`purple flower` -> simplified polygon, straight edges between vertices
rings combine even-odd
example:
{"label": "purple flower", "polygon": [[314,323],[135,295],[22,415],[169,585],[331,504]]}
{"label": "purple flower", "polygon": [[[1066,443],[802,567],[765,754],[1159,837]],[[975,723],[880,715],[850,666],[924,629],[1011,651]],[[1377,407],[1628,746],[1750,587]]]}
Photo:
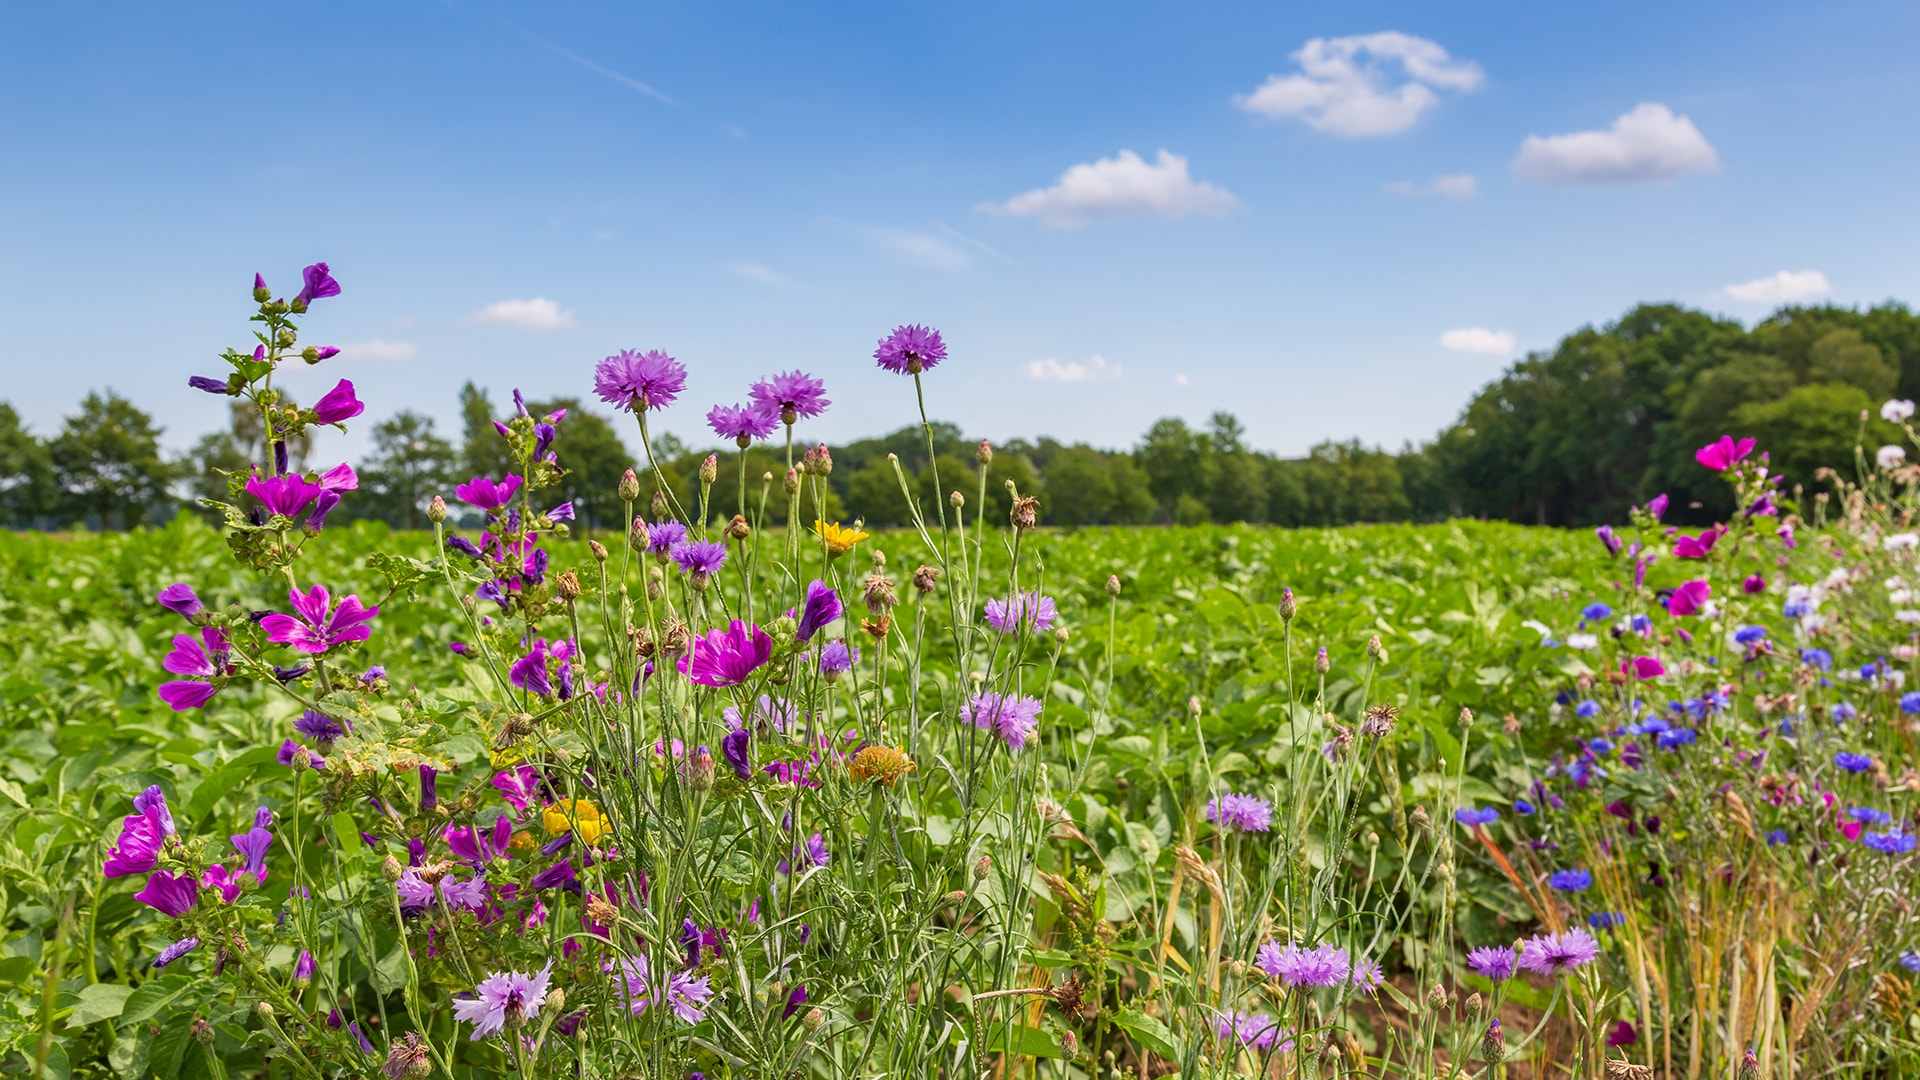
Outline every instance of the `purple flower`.
{"label": "purple flower", "polygon": [[1478,974],[1495,982],[1504,981],[1512,976],[1515,969],[1516,958],[1513,948],[1488,946],[1471,949],[1467,958],[1467,965]]}
{"label": "purple flower", "polygon": [[511,971],[493,973],[476,987],[473,998],[453,1000],[452,1008],[457,1019],[476,1025],[471,1041],[477,1041],[510,1025],[516,1028],[537,1017],[548,991],[551,968],[550,962],[537,973],[529,975]]}
{"label": "purple flower", "polygon": [[797,418],[811,418],[822,414],[831,403],[823,394],[824,385],[820,380],[798,371],[773,375],[754,383],[750,390],[750,400],[754,406],[788,424],[794,423]]}
{"label": "purple flower", "polygon": [[824,868],[830,864],[830,855],[822,834],[814,833],[809,837],[806,847],[806,854],[809,861],[817,868]]}
{"label": "purple flower", "polygon": [[688,573],[700,577],[709,576],[721,569],[727,558],[726,543],[719,541],[703,541],[685,540],[671,547],[669,554],[672,560]]}
{"label": "purple flower", "polygon": [[575,520],[575,508],[572,501],[568,500],[557,505],[547,512],[546,517],[552,522],[567,521]]}
{"label": "purple flower", "polygon": [[901,325],[879,343],[873,355],[881,368],[897,374],[917,374],[924,370],[929,370],[947,357],[946,348],[938,331],[917,325]]}
{"label": "purple flower", "polygon": [[1475,828],[1491,824],[1498,820],[1499,815],[1497,809],[1491,807],[1485,808],[1475,808],[1470,806],[1457,808],[1454,813],[1455,820],[1461,825],[1471,828]]}
{"label": "purple flower", "polygon": [[752,776],[752,767],[748,747],[750,740],[750,732],[743,727],[730,732],[721,739],[722,755],[740,780],[750,780]]}
{"label": "purple flower", "polygon": [[330,594],[324,586],[316,584],[306,594],[290,589],[289,598],[299,617],[278,613],[268,614],[259,621],[270,641],[289,645],[301,651],[318,654],[338,645],[370,639],[371,630],[367,625],[378,613],[379,607],[365,608],[356,595],[345,596],[337,606],[332,605]]}
{"label": "purple flower", "polygon": [[[202,627],[198,640],[187,634],[174,635],[172,651],[163,660],[163,668],[171,673],[210,679],[227,673],[230,669],[228,662],[229,643],[224,632],[216,627]],[[176,711],[204,706],[218,691],[214,684],[188,680],[174,680],[158,686],[158,695]]]}
{"label": "purple flower", "polygon": [[808,642],[815,633],[842,616],[843,607],[834,590],[823,582],[816,579],[809,584],[807,593],[797,625],[796,637],[799,642]]}
{"label": "purple flower", "polygon": [[1563,974],[1592,961],[1599,955],[1600,947],[1596,939],[1584,929],[1575,927],[1563,933],[1548,933],[1537,935],[1522,942],[1517,963],[1520,968],[1546,975]]}
{"label": "purple flower", "polygon": [[756,407],[726,406],[716,405],[706,415],[710,427],[718,437],[736,441],[743,449],[753,440],[766,438],[772,435],[778,423],[778,415],[763,411]]}
{"label": "purple flower", "polygon": [[289,739],[284,741],[276,756],[279,763],[293,768],[297,771],[304,767],[322,771],[326,766],[326,759],[321,755],[303,746],[294,740]]}
{"label": "purple flower", "polygon": [[197,936],[191,936],[175,942],[165,947],[150,965],[154,968],[163,968],[198,947],[200,940]]}
{"label": "purple flower", "polygon": [[1595,534],[1605,547],[1610,555],[1617,554],[1624,544],[1609,525],[1602,525],[1595,529]]}
{"label": "purple flower", "polygon": [[1006,600],[990,599],[985,603],[985,619],[991,627],[1003,633],[1015,633],[1020,623],[1025,622],[1036,632],[1043,632],[1051,628],[1057,617],[1055,601],[1035,591],[1018,593]]}
{"label": "purple flower", "polygon": [[1233,1040],[1259,1053],[1269,1053],[1277,1049],[1283,1053],[1293,1048],[1293,1040],[1277,1020],[1265,1013],[1236,1011],[1219,1012],[1214,1019],[1213,1027],[1216,1038],[1221,1041]]}
{"label": "purple flower", "polygon": [[342,379],[312,407],[315,421],[324,424],[334,424],[361,415],[364,411],[364,404],[357,399],[351,380]]}
{"label": "purple flower", "polygon": [[161,606],[190,620],[205,608],[191,587],[184,583],[177,583],[161,590],[156,599]]}
{"label": "purple flower", "polygon": [[245,490],[257,498],[270,513],[291,518],[297,516],[319,496],[323,488],[297,474],[287,474],[270,478],[262,478],[255,473],[246,481]]}
{"label": "purple flower", "polygon": [[115,878],[151,872],[157,864],[157,857],[167,837],[176,833],[173,820],[160,788],[154,784],[134,799],[134,814],[123,819],[121,834],[110,851],[103,867],[104,877]]}
{"label": "purple flower", "polygon": [[437,791],[436,782],[439,771],[431,765],[423,764],[418,767],[418,775],[420,788],[419,809],[423,812],[431,812],[437,805]]}
{"label": "purple flower", "polygon": [[1556,871],[1549,876],[1549,885],[1557,891],[1577,893],[1592,886],[1592,874],[1588,871],[1578,868]]}
{"label": "purple flower", "polygon": [[538,797],[539,777],[537,770],[531,765],[522,764],[512,769],[498,773],[490,781],[491,786],[500,792],[503,798],[520,811],[525,812]]}
{"label": "purple flower", "polygon": [[194,708],[203,708],[216,694],[219,689],[212,684],[188,680],[163,682],[158,688],[158,696],[176,712]]}
{"label": "purple flower", "polygon": [[226,380],[196,375],[189,378],[189,386],[207,393],[225,395],[229,389]]}
{"label": "purple flower", "polygon": [[540,890],[577,885],[579,878],[567,859],[562,859],[557,863],[535,875],[531,880],[530,884],[533,889]]}
{"label": "purple flower", "polygon": [[182,918],[197,904],[199,886],[190,874],[176,875],[168,870],[157,870],[152,875],[143,889],[133,897],[173,918]]}
{"label": "purple flower", "polygon": [[[340,295],[341,290],[339,284],[331,277],[328,264],[323,261],[303,268],[303,287],[296,297],[294,304],[304,306],[310,304],[312,300]],[[257,274],[257,289],[261,287]]]}
{"label": "purple flower", "polygon": [[547,671],[548,647],[545,639],[536,639],[528,655],[517,660],[510,666],[509,681],[513,686],[542,697],[551,697],[553,692]]}
{"label": "purple flower", "polygon": [[443,832],[442,837],[454,854],[473,865],[482,866],[505,855],[512,838],[512,823],[505,815],[495,819],[490,831],[483,831],[478,827],[450,826]]}
{"label": "purple flower", "polygon": [[320,743],[326,743],[343,737],[347,731],[341,722],[311,709],[307,709],[295,720],[293,725],[297,733]]}
{"label": "purple flower", "polygon": [[685,525],[676,521],[668,520],[648,527],[648,549],[654,555],[664,558],[686,538],[687,532]]}
{"label": "purple flower", "polygon": [[714,629],[692,640],[687,654],[679,659],[676,667],[694,683],[714,687],[732,686],[743,682],[771,656],[772,639],[760,628],[735,619],[726,630]]}
{"label": "purple flower", "polygon": [[645,351],[624,350],[607,357],[596,366],[594,381],[596,393],[601,400],[630,412],[668,407],[686,387],[686,370],[678,361],[660,350]]}
{"label": "purple flower", "polygon": [[1272,807],[1265,801],[1251,795],[1228,793],[1208,801],[1205,817],[1224,831],[1236,831],[1245,833],[1270,831],[1272,818]]}
{"label": "purple flower", "polygon": [[[704,1007],[713,995],[708,977],[682,972],[669,973],[664,996],[665,1003],[678,1018],[689,1025],[704,1020]],[[654,991],[647,955],[640,954],[623,961],[621,966],[629,1010],[636,1016],[644,1013],[654,1002]]]}
{"label": "purple flower", "polygon": [[790,1019],[808,1000],[808,993],[803,984],[794,988],[789,994],[781,1016],[783,1020]]}
{"label": "purple flower", "polygon": [[833,640],[823,646],[819,663],[819,670],[822,675],[832,681],[850,670],[859,658],[859,650],[848,646],[844,640]]}
{"label": "purple flower", "polygon": [[497,511],[508,504],[521,485],[522,479],[517,475],[510,475],[497,483],[487,477],[477,476],[455,487],[456,497],[484,511]]}
{"label": "purple flower", "polygon": [[1293,943],[1282,944],[1270,940],[1256,952],[1255,966],[1270,977],[1293,987],[1329,987],[1337,985],[1348,978],[1351,968],[1347,954],[1336,945],[1325,944],[1309,949]]}
{"label": "purple flower", "polygon": [[342,496],[332,490],[322,490],[318,496],[311,511],[303,524],[306,529],[316,534],[324,529],[327,516],[342,502]]}
{"label": "purple flower", "polygon": [[264,883],[266,876],[265,860],[275,837],[266,827],[272,823],[272,812],[263,805],[256,811],[255,824],[246,833],[233,835],[230,839],[236,851],[243,857],[243,872],[252,874],[257,882]]}
{"label": "purple flower", "polygon": [[1011,751],[1018,751],[1035,737],[1042,704],[1038,699],[1030,696],[1017,697],[984,691],[972,698],[966,709],[965,718],[977,728],[995,733],[1003,740]]}
{"label": "purple flower", "polygon": [[302,949],[298,957],[293,970],[293,980],[296,985],[302,987],[310,984],[316,972],[317,966],[314,958],[309,951]]}
{"label": "purple flower", "polygon": [[1833,760],[1836,766],[1850,773],[1858,774],[1866,771],[1872,767],[1872,760],[1869,755],[1852,752],[1843,751],[1836,754]]}

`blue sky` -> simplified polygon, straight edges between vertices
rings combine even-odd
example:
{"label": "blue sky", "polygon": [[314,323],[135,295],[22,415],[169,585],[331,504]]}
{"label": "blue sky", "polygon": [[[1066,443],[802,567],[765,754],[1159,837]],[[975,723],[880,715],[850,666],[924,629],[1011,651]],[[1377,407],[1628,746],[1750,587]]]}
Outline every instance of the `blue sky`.
{"label": "blue sky", "polygon": [[[184,388],[189,373],[220,374],[219,349],[245,343],[252,272],[291,295],[302,263],[325,258],[346,290],[307,319],[309,341],[345,345],[347,354],[289,379],[307,401],[348,376],[376,417],[411,406],[451,424],[461,381],[541,396],[588,393],[593,362],[619,347],[664,348],[689,364],[691,389],[663,426],[696,437],[706,405],[741,400],[752,378],[798,365],[825,377],[836,407],[808,430],[828,442],[891,430],[913,418],[911,386],[872,367],[872,343],[900,321],[940,327],[953,355],[929,380],[931,412],[993,439],[1035,434],[1126,447],[1157,417],[1235,410],[1257,446],[1293,455],[1330,436],[1393,446],[1430,437],[1515,356],[1643,300],[1676,300],[1752,320],[1781,299],[1920,299],[1916,41],[1920,8],[1895,3],[1146,5],[1028,2],[963,4],[680,4],[11,5],[0,10],[0,344],[7,398],[46,434],[89,388],[112,387],[160,415],[175,448],[223,422],[222,401]],[[357,452],[360,434],[322,449]]]}

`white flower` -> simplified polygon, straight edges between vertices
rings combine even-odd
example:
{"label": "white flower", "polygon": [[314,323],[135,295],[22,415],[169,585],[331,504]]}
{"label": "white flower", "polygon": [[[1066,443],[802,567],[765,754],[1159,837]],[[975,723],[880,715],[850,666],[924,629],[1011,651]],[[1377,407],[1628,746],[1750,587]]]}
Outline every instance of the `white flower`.
{"label": "white flower", "polygon": [[1890,470],[1896,468],[1906,460],[1906,452],[1903,447],[1896,445],[1883,445],[1876,453],[1876,460],[1880,468],[1884,470]]}
{"label": "white flower", "polygon": [[1903,605],[1911,602],[1913,598],[1912,590],[1902,588],[1891,591],[1888,598],[1890,603],[1897,605]]}
{"label": "white flower", "polygon": [[1884,680],[1890,687],[1897,689],[1903,686],[1906,680],[1906,675],[1903,671],[1897,670],[1891,670],[1884,676]]}
{"label": "white flower", "polygon": [[1575,633],[1567,636],[1566,645],[1571,648],[1578,650],[1590,650],[1598,647],[1599,641],[1597,635],[1589,633]]}
{"label": "white flower", "polygon": [[1551,628],[1536,620],[1528,620],[1522,623],[1523,627],[1534,630],[1544,638],[1550,637],[1552,633]]}
{"label": "white flower", "polygon": [[1911,550],[1920,547],[1920,533],[1914,532],[1905,532],[1887,536],[1883,540],[1883,546],[1887,551],[1904,550]]}
{"label": "white flower", "polygon": [[1904,609],[1895,612],[1894,617],[1898,622],[1909,624],[1913,624],[1920,623],[1920,610],[1908,609]]}
{"label": "white flower", "polygon": [[1920,651],[1910,644],[1904,644],[1893,647],[1890,654],[1896,659],[1905,661],[1913,659]]}
{"label": "white flower", "polygon": [[1883,404],[1880,411],[1883,420],[1894,423],[1901,423],[1914,415],[1916,408],[1914,401],[1902,399],[1890,399]]}
{"label": "white flower", "polygon": [[1827,616],[1815,613],[1800,620],[1801,628],[1808,632],[1815,632],[1827,627]]}

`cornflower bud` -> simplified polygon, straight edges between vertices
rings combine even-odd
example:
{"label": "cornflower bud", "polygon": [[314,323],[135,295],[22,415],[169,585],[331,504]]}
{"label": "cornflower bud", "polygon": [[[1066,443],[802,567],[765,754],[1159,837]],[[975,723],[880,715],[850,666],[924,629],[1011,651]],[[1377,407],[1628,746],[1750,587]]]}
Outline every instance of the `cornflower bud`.
{"label": "cornflower bud", "polygon": [[1369,638],[1366,647],[1366,653],[1368,657],[1376,661],[1383,661],[1386,654],[1379,637],[1375,635]]}
{"label": "cornflower bud", "polygon": [[1070,639],[1070,632],[1068,628],[1064,625],[1058,625],[1054,628],[1053,635],[1057,644],[1063,646],[1069,643]]}
{"label": "cornflower bud", "polygon": [[1426,1003],[1429,1009],[1437,1011],[1446,1007],[1448,995],[1443,985],[1435,984],[1428,993],[1426,997]]}
{"label": "cornflower bud", "polygon": [[596,561],[602,563],[606,562],[608,555],[607,549],[597,541],[589,540],[588,545],[589,549]]}
{"label": "cornflower bud", "polygon": [[744,515],[736,514],[730,520],[725,531],[726,536],[731,540],[744,542],[751,536],[752,530]]}
{"label": "cornflower bud", "polygon": [[1197,696],[1190,696],[1187,704],[1190,717],[1197,719],[1201,714],[1203,706],[1200,698]]}
{"label": "cornflower bud", "polygon": [[1297,610],[1297,602],[1290,587],[1285,587],[1277,606],[1278,613],[1283,622],[1290,622],[1295,617]]}
{"label": "cornflower bud", "polygon": [[711,485],[717,480],[718,470],[717,454],[709,454],[701,463],[698,472],[700,482],[704,485]]}
{"label": "cornflower bud", "polygon": [[669,504],[664,492],[656,489],[651,497],[650,506],[652,516],[658,520],[665,520],[669,515]]}
{"label": "cornflower bud", "polygon": [[830,452],[827,446],[823,443],[818,445],[813,467],[816,474],[823,477],[829,476],[832,472],[833,464]]}
{"label": "cornflower bud", "polygon": [[648,567],[647,594],[651,599],[658,600],[662,597],[664,590],[664,571],[662,567],[656,565]]}
{"label": "cornflower bud", "polygon": [[1483,1010],[1483,997],[1476,991],[1467,998],[1465,1004],[1465,1016],[1469,1023],[1477,1022]]}
{"label": "cornflower bud", "polygon": [[545,1008],[557,1012],[564,1009],[566,998],[563,988],[555,986],[549,992],[545,1000]]}
{"label": "cornflower bud", "polygon": [[271,1019],[275,1013],[271,1003],[264,1001],[259,1001],[256,1007],[259,1014],[264,1018]]}
{"label": "cornflower bud", "polygon": [[566,571],[557,575],[555,589],[561,599],[570,602],[578,599],[582,593],[582,588],[576,574],[572,571]]}
{"label": "cornflower bud", "polygon": [[646,523],[640,516],[634,516],[628,535],[628,547],[636,553],[644,553],[650,542],[650,533]]}
{"label": "cornflower bud", "polygon": [[715,763],[707,748],[701,747],[697,752],[691,768],[691,785],[695,791],[706,791],[712,787],[715,774]]}
{"label": "cornflower bud", "polygon": [[803,1017],[803,1026],[809,1034],[815,1032],[824,1024],[824,1015],[821,1009],[816,1007],[809,1010]]}
{"label": "cornflower bud", "polygon": [[1115,575],[1110,575],[1106,582],[1105,588],[1108,595],[1112,598],[1116,598],[1120,595],[1122,588],[1122,584],[1119,578]]}
{"label": "cornflower bud", "polygon": [[982,466],[990,464],[993,458],[993,450],[989,441],[982,439],[976,451],[976,463]]}
{"label": "cornflower bud", "polygon": [[1491,1021],[1483,1040],[1481,1049],[1483,1060],[1490,1065],[1498,1065],[1505,1057],[1505,1042],[1500,1020],[1496,1018]]}
{"label": "cornflower bud", "polygon": [[1322,646],[1317,651],[1313,664],[1314,672],[1324,675],[1330,671],[1330,659],[1326,647]]}
{"label": "cornflower bud", "polygon": [[211,1046],[214,1040],[214,1031],[211,1025],[203,1018],[195,1017],[190,1026],[190,1034],[193,1040],[200,1043],[204,1046]]}
{"label": "cornflower bud", "polygon": [[1464,729],[1471,728],[1474,718],[1471,709],[1463,706],[1460,712],[1458,720],[1459,725]]}
{"label": "cornflower bud", "polygon": [[624,502],[631,503],[638,498],[640,491],[640,482],[634,469],[628,468],[623,474],[618,483],[616,491],[619,499]]}
{"label": "cornflower bud", "polygon": [[798,494],[801,484],[799,471],[790,467],[786,472],[782,481],[783,489],[787,495],[793,496]]}
{"label": "cornflower bud", "polygon": [[448,516],[448,509],[443,497],[436,494],[430,503],[427,513],[430,521],[436,523],[444,521]]}
{"label": "cornflower bud", "polygon": [[1750,1047],[1745,1051],[1738,1075],[1740,1080],[1759,1080],[1760,1074],[1760,1065],[1755,1050]]}
{"label": "cornflower bud", "polygon": [[965,496],[959,490],[955,490],[950,493],[949,499],[949,503],[952,508],[958,510],[963,509],[966,504]]}
{"label": "cornflower bud", "polygon": [[977,882],[985,880],[991,871],[992,862],[990,854],[982,854],[972,865],[972,871],[973,880]]}
{"label": "cornflower bud", "polygon": [[1424,831],[1431,828],[1431,820],[1424,806],[1416,805],[1409,815],[1409,819],[1416,829]]}

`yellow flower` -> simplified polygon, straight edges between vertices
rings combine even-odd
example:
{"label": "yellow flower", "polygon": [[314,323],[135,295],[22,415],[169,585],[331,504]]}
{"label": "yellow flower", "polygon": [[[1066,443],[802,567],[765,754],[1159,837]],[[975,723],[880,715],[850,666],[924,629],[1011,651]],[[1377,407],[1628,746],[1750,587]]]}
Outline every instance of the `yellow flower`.
{"label": "yellow flower", "polygon": [[859,542],[868,538],[870,534],[864,531],[843,526],[837,523],[829,524],[817,518],[813,530],[823,539],[831,556],[837,557],[843,555]]}
{"label": "yellow flower", "polygon": [[542,815],[542,823],[550,836],[572,831],[583,842],[590,845],[608,831],[606,823],[596,806],[588,800],[567,800],[563,799],[545,808]]}
{"label": "yellow flower", "polygon": [[899,749],[876,745],[865,747],[854,755],[849,767],[849,775],[856,782],[872,781],[889,786],[893,785],[900,776],[917,771],[917,764]]}

